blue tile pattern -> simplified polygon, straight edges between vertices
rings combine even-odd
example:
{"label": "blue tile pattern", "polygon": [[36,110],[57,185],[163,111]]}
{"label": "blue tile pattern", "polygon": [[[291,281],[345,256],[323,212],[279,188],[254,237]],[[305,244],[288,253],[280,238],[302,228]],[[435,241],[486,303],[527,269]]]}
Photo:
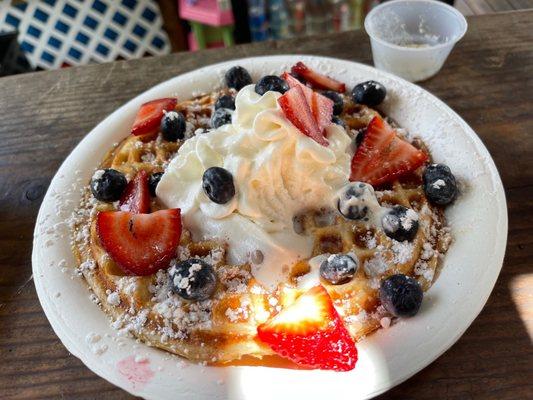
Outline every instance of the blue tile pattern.
{"label": "blue tile pattern", "polygon": [[162,20],[156,0],[32,0],[5,1],[0,0],[0,31],[8,31],[19,30],[19,41],[31,65],[48,69],[60,67],[64,65],[80,65],[95,62],[106,62],[121,58],[129,59],[142,57],[147,54],[157,55],[169,53],[170,49],[168,37],[162,27]]}

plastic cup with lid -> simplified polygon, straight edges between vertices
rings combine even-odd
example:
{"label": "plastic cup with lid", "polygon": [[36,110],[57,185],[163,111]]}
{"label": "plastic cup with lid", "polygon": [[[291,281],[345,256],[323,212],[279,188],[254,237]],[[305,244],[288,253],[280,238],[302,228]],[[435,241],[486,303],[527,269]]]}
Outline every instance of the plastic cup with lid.
{"label": "plastic cup with lid", "polygon": [[433,0],[397,0],[384,3],[372,9],[365,19],[365,28],[370,37],[374,64],[378,68],[392,73],[412,82],[420,81],[432,77],[440,70],[453,47],[465,35],[467,28],[467,22],[463,15],[456,9],[444,3]]}

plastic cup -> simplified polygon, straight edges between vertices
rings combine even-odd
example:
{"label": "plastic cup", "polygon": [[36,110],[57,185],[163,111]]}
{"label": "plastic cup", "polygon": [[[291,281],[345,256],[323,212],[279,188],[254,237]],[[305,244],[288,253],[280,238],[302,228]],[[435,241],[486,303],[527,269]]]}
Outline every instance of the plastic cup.
{"label": "plastic cup", "polygon": [[467,28],[467,22],[463,15],[456,9],[444,3],[433,0],[397,0],[384,3],[372,9],[365,19],[365,28],[370,37],[374,63],[377,68],[390,72],[412,82],[420,81],[432,77],[440,70],[453,47],[465,35]]}

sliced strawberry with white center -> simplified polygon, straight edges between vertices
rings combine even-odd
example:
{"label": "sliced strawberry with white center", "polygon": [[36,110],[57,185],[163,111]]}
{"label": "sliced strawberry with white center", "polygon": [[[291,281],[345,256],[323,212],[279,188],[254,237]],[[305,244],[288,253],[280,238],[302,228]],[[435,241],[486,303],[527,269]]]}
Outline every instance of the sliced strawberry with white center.
{"label": "sliced strawberry with white center", "polygon": [[310,107],[306,100],[304,93],[301,87],[293,87],[277,100],[285,115],[290,122],[297,127],[300,131],[314,140],[318,143],[324,146],[328,146],[328,142],[319,129],[318,125],[315,120]]}
{"label": "sliced strawberry with white center", "polygon": [[146,171],[140,170],[128,184],[121,197],[119,203],[119,209],[122,211],[128,211],[136,214],[143,213],[150,213],[150,196],[148,182],[148,175]]}
{"label": "sliced strawberry with white center", "polygon": [[97,233],[102,246],[122,270],[128,274],[142,276],[150,275],[161,269],[168,268],[170,260],[175,256],[177,247],[179,243],[182,229],[179,209],[167,209],[148,214],[137,214],[121,211],[108,211],[100,212],[97,217]]}
{"label": "sliced strawberry with white center", "polygon": [[406,141],[399,138],[396,134],[393,128],[388,125],[381,117],[375,116],[368,126],[362,143],[358,148],[352,160],[350,181],[362,181],[370,184],[374,186],[389,182],[405,174],[413,171],[422,165],[428,158],[426,154],[416,148]]}
{"label": "sliced strawberry with white center", "polygon": [[347,371],[354,368],[357,360],[357,350],[354,342],[334,307],[330,296],[322,286],[315,286],[299,297],[294,303],[266,322],[258,327],[258,337],[272,348],[277,354],[290,360],[300,365],[315,368],[342,371]]}
{"label": "sliced strawberry with white center", "polygon": [[319,73],[311,69],[301,62],[299,62],[291,68],[291,72],[304,78],[309,84],[315,88],[320,89],[332,90],[340,93],[344,93],[346,89],[345,84],[334,79],[330,77]]}
{"label": "sliced strawberry with white center", "polygon": [[333,101],[330,99],[314,91],[300,82],[300,81],[288,73],[286,72],[282,74],[282,78],[288,83],[289,87],[301,87],[304,94],[309,105],[320,132],[323,133],[324,129],[332,123],[331,118],[333,114]]}
{"label": "sliced strawberry with white center", "polygon": [[154,100],[143,104],[140,108],[131,129],[131,134],[137,136],[143,136],[143,140],[149,141],[155,138],[159,129],[160,123],[165,111],[171,111],[175,109],[178,100],[174,98],[161,98],[163,99]]}

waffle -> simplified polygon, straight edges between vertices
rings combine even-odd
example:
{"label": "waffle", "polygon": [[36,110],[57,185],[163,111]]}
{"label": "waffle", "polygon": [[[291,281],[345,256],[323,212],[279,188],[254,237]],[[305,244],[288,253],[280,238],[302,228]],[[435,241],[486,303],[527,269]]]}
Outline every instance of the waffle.
{"label": "waffle", "polygon": [[[174,263],[194,257],[203,259],[214,267],[218,278],[217,287],[212,299],[191,303],[172,294],[167,273],[161,270],[148,277],[126,276],[101,246],[95,227],[95,217],[98,211],[117,209],[117,205],[96,201],[87,186],[73,218],[73,248],[81,272],[93,293],[93,298],[111,318],[113,327],[124,333],[130,334],[148,344],[196,361],[211,363],[225,363],[249,356],[261,358],[273,354],[272,350],[256,338],[256,327],[293,302],[303,290],[297,288],[298,280],[311,269],[308,260],[301,261],[290,267],[289,280],[270,292],[253,279],[250,264],[232,265],[227,262],[227,244],[222,241],[193,241],[190,233],[184,228]],[[359,340],[382,326],[388,326],[391,317],[379,303],[378,288],[383,278],[396,272],[416,277],[426,291],[438,274],[438,260],[448,247],[449,237],[442,212],[428,203],[421,186],[421,171],[416,171],[411,176],[375,193],[381,205],[401,205],[415,209],[419,215],[419,228],[414,241],[401,243],[391,240],[381,230],[369,229],[360,222],[345,219],[333,210],[324,209],[308,211],[295,217],[295,231],[314,237],[313,256],[328,253],[356,253],[361,265],[355,277],[349,283],[338,285],[323,283],[354,339]],[[183,141],[167,142],[160,137],[147,143],[131,135],[109,152],[99,168],[113,168],[122,172],[131,180],[140,169],[149,173],[163,171]],[[187,122],[186,139],[208,128],[214,101],[222,92],[218,92],[179,103],[176,108],[185,115]],[[341,117],[346,124],[347,132],[354,138],[378,112],[365,106],[353,104],[345,97],[346,107]],[[151,205],[154,212],[162,207],[154,198]],[[422,148],[422,141],[412,141],[415,146]]]}

